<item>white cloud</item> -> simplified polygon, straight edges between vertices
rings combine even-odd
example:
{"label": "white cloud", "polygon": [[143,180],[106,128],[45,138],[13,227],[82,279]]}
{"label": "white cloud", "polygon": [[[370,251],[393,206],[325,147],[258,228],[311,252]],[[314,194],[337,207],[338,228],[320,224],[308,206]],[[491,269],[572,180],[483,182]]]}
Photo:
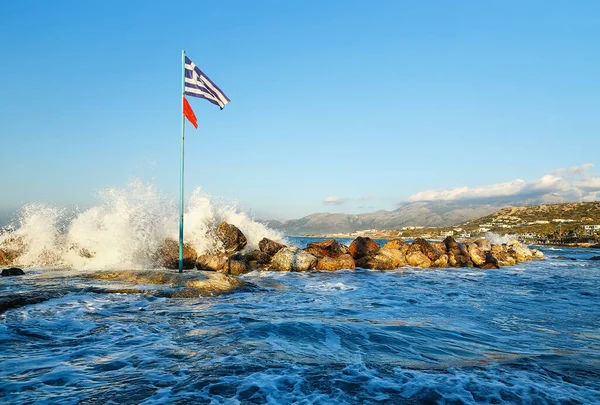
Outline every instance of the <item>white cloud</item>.
{"label": "white cloud", "polygon": [[323,204],[332,205],[341,205],[347,202],[348,198],[336,196],[329,196],[324,199]]}
{"label": "white cloud", "polygon": [[365,195],[359,198],[360,201],[365,201],[370,200],[376,197],[373,195]]}
{"label": "white cloud", "polygon": [[443,190],[430,190],[419,192],[408,197],[408,201],[428,201],[443,200],[447,201],[506,197],[524,195],[538,195],[552,193],[563,196],[575,196],[583,200],[589,200],[596,197],[600,191],[600,177],[595,176],[589,171],[595,166],[592,164],[586,164],[568,169],[558,169],[530,182],[521,179],[479,187],[471,187],[467,186]]}

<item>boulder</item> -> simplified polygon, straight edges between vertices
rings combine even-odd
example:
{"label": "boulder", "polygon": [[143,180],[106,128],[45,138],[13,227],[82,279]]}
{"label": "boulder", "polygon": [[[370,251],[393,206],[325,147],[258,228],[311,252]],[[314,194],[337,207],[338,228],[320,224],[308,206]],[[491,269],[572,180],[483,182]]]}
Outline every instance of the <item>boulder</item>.
{"label": "boulder", "polygon": [[432,266],[432,262],[426,254],[420,251],[413,251],[406,254],[406,260],[409,265],[418,267],[423,268],[428,268]]}
{"label": "boulder", "polygon": [[544,259],[545,257],[544,253],[537,249],[532,249],[531,252],[533,256],[533,259],[540,260]]}
{"label": "boulder", "polygon": [[486,261],[485,262],[481,267],[483,269],[498,269],[499,267],[498,261],[494,255],[491,252],[487,251],[489,252],[485,252]]}
{"label": "boulder", "polygon": [[429,243],[443,254],[447,254],[447,250],[445,244],[442,242],[431,242]]}
{"label": "boulder", "polygon": [[364,256],[356,260],[356,266],[362,268],[376,270],[391,270],[395,268],[394,264],[391,258],[383,254],[378,254],[374,256]]}
{"label": "boulder", "polygon": [[356,265],[353,257],[349,254],[343,254],[335,258],[324,256],[319,258],[316,266],[316,270],[323,270],[330,271],[346,269],[355,269]]}
{"label": "boulder", "polygon": [[453,237],[449,236],[445,238],[442,243],[446,246],[446,251],[449,252],[452,250],[456,250],[459,249],[459,244]]}
{"label": "boulder", "polygon": [[507,266],[511,266],[516,264],[516,260],[512,256],[508,254],[508,248],[502,245],[493,245],[491,254],[497,259],[497,265],[502,267]]}
{"label": "boulder", "polygon": [[491,251],[491,244],[489,240],[487,239],[480,239],[476,241],[475,242],[475,243],[482,252],[487,252]]}
{"label": "boulder", "polygon": [[196,258],[196,265],[199,270],[220,271],[225,267],[227,261],[227,257],[222,254],[215,254],[211,255],[207,254],[205,255],[201,255]]}
{"label": "boulder", "polygon": [[247,273],[251,271],[251,270],[246,259],[243,255],[239,254],[235,254],[228,258],[225,265],[221,271],[226,274],[233,275],[238,275]]}
{"label": "boulder", "polygon": [[325,257],[336,258],[342,255],[349,254],[349,248],[335,240],[332,239],[319,242],[310,243],[304,250],[309,253],[317,257]]}
{"label": "boulder", "polygon": [[230,253],[241,251],[245,248],[247,244],[247,240],[245,236],[236,226],[229,224],[225,222],[221,222],[218,226],[216,230],[216,234],[219,239],[222,243],[225,252]]}
{"label": "boulder", "polygon": [[387,242],[384,246],[384,248],[401,250],[402,249],[406,250],[408,248],[408,244],[403,240],[401,239],[392,239]]}
{"label": "boulder", "polygon": [[18,276],[23,275],[25,274],[23,270],[19,268],[13,267],[11,268],[3,269],[0,275],[3,277],[12,276]]}
{"label": "boulder", "polygon": [[447,254],[444,254],[440,256],[433,264],[434,267],[438,267],[442,268],[444,267],[448,267],[449,263],[449,258]]}
{"label": "boulder", "polygon": [[271,256],[260,250],[256,249],[246,255],[246,257],[248,264],[251,268],[263,268],[267,267],[271,260]]}
{"label": "boulder", "polygon": [[475,266],[481,266],[485,264],[486,262],[486,256],[484,252],[482,252],[476,243],[469,243],[467,246],[468,253],[470,258]]}
{"label": "boulder", "polygon": [[409,248],[407,252],[408,253],[412,251],[420,251],[426,255],[430,260],[432,262],[438,260],[445,252],[440,251],[429,242],[422,238],[417,238]]}
{"label": "boulder", "polygon": [[366,256],[374,256],[379,252],[380,248],[379,244],[368,237],[362,237],[358,236],[350,245],[349,250],[354,259],[359,259]]}
{"label": "boulder", "polygon": [[[162,267],[170,269],[178,269],[179,265],[179,246],[178,242],[172,239],[165,239],[158,252],[158,262]],[[183,256],[183,269],[192,269],[195,267],[197,254],[193,248],[185,244],[184,243]]]}
{"label": "boulder", "polygon": [[269,269],[281,271],[307,271],[315,268],[317,261],[316,257],[296,247],[291,246],[279,250],[273,257]]}
{"label": "boulder", "polygon": [[510,241],[506,244],[508,248],[509,247],[517,246],[519,247],[523,247],[523,246],[519,241],[515,239]]}
{"label": "boulder", "polygon": [[469,256],[468,251],[464,245],[458,243],[455,239],[449,236],[444,239],[443,243],[446,247],[448,258],[448,262],[450,266],[455,267],[472,267],[473,263]]}
{"label": "boulder", "polygon": [[281,249],[286,247],[286,246],[282,244],[264,237],[259,243],[259,248],[261,252],[263,252],[272,257],[273,256]]}
{"label": "boulder", "polygon": [[398,268],[407,265],[406,258],[406,253],[401,250],[393,248],[387,248],[383,247],[375,257],[382,256],[388,257],[392,262],[392,268]]}
{"label": "boulder", "polygon": [[532,260],[533,256],[531,250],[523,246],[519,243],[518,245],[514,244],[509,246],[507,253],[511,256],[518,262]]}

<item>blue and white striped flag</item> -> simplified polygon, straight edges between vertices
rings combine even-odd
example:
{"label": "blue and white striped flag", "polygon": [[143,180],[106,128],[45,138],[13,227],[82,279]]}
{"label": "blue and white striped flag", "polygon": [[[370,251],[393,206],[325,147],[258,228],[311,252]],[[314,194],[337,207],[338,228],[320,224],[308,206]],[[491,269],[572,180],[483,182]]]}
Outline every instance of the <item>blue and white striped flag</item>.
{"label": "blue and white striped flag", "polygon": [[230,100],[186,55],[185,60],[185,95],[207,99],[207,100],[223,109],[224,106],[230,102]]}

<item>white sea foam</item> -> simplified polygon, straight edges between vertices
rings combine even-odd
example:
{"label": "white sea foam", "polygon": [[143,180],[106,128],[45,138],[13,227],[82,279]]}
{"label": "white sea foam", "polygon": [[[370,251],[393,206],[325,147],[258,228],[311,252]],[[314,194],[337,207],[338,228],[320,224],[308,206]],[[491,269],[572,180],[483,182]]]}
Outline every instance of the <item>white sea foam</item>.
{"label": "white sea foam", "polygon": [[[42,204],[30,204],[23,207],[16,222],[0,234],[0,246],[24,250],[17,262],[24,267],[74,267],[80,269],[152,268],[157,266],[156,252],[166,238],[178,239],[178,202],[162,193],[153,185],[145,184],[139,180],[133,180],[124,188],[110,188],[99,193],[97,205],[81,211],[70,211],[62,207],[54,207]],[[258,222],[232,204],[215,203],[209,195],[196,188],[186,203],[184,235],[185,240],[201,255],[220,244],[213,231],[221,220],[236,225],[248,238],[247,250],[257,248],[259,240],[264,237],[283,242],[283,235]]]}

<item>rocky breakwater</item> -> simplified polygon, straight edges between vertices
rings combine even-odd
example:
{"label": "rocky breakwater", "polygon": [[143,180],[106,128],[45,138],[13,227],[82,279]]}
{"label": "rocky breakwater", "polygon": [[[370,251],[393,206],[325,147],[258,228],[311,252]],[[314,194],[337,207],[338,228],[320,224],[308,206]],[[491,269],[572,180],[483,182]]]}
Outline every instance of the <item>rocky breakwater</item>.
{"label": "rocky breakwater", "polygon": [[507,244],[493,244],[488,240],[484,239],[461,244],[449,236],[443,242],[432,242],[419,238],[410,243],[400,239],[389,240],[384,246],[367,237],[357,237],[348,247],[333,239],[310,243],[303,249],[293,246],[287,246],[278,242],[264,238],[259,243],[259,249],[244,251],[246,244],[242,233],[232,225],[223,223],[218,227],[217,235],[224,240],[235,240],[231,245],[223,244],[224,248],[217,252],[198,256],[196,260],[197,269],[217,271],[232,275],[242,274],[257,269],[266,269],[276,271],[295,271],[299,272],[315,270],[322,271],[362,268],[378,270],[390,270],[408,266],[427,268],[471,267],[483,269],[495,269],[501,266],[510,266],[523,261],[544,259],[543,253],[535,249],[531,250],[517,241],[512,241]]}
{"label": "rocky breakwater", "polygon": [[[367,237],[357,237],[348,247],[333,239],[308,244],[304,249],[293,246],[287,246],[279,242],[264,238],[258,243],[258,249],[250,249],[246,236],[234,225],[222,222],[211,233],[216,236],[214,245],[209,251],[199,255],[192,246],[184,245],[184,269],[194,269],[224,273],[229,276],[241,275],[256,269],[267,269],[277,271],[330,271],[360,268],[379,270],[390,270],[407,266],[423,268],[470,267],[485,269],[493,269],[503,266],[511,266],[519,262],[544,258],[543,253],[535,249],[531,250],[517,241],[512,241],[506,244],[493,244],[484,239],[473,242],[460,243],[448,236],[443,242],[430,242],[419,237],[410,244],[400,239],[389,240],[384,246]],[[178,269],[179,244],[171,239],[166,239],[155,254],[155,262],[159,268]],[[0,265],[11,266],[18,264],[19,253],[19,243],[13,243],[11,250],[0,247]],[[83,252],[88,256],[94,253]]]}

